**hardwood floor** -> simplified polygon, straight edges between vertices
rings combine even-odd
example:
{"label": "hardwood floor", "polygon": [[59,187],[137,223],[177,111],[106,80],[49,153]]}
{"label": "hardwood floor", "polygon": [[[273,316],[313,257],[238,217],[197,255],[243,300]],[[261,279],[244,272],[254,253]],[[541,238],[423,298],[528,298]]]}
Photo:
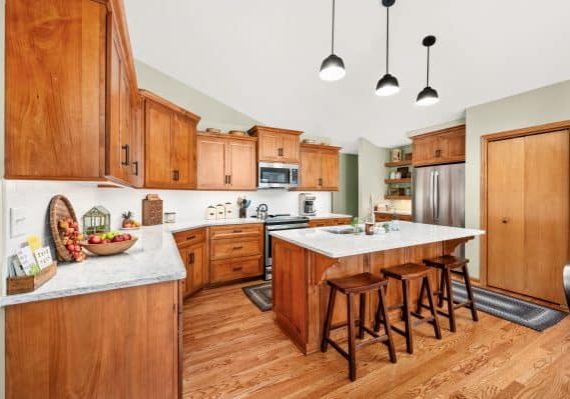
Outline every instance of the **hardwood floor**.
{"label": "hardwood floor", "polygon": [[407,355],[403,337],[395,336],[398,364],[389,363],[387,351],[381,344],[368,346],[357,353],[358,380],[351,384],[347,374],[347,362],[332,348],[325,354],[302,355],[273,322],[272,312],[261,313],[243,293],[241,288],[249,283],[205,291],[186,301],[184,309],[184,398],[411,398],[493,398],[497,399],[524,398],[570,398],[570,317],[542,334],[480,312],[480,321],[476,324],[469,319],[469,312],[466,308],[458,311],[458,333],[450,334],[446,320],[442,320],[444,338],[440,341],[436,340],[430,325],[419,326],[415,339],[415,355]]}

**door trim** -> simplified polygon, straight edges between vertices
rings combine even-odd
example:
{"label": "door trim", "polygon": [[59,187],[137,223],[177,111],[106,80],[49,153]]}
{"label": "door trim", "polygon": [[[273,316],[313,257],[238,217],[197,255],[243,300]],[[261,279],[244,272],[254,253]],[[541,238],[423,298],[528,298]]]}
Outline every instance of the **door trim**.
{"label": "door trim", "polygon": [[[480,188],[480,225],[482,230],[487,231],[487,224],[488,198],[487,192],[488,190],[487,182],[488,166],[488,146],[490,142],[527,136],[554,132],[562,130],[570,130],[570,120],[562,121],[524,128],[487,134],[481,136],[481,165]],[[483,234],[480,240],[480,286],[488,286],[488,265],[487,236]],[[567,257],[570,259],[570,252]],[[570,219],[568,223],[570,227]]]}

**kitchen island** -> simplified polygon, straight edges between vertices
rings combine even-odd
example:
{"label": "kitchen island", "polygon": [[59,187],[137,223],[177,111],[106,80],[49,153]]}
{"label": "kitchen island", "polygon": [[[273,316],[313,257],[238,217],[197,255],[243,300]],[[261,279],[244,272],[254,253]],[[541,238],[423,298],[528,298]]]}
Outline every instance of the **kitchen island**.
{"label": "kitchen island", "polygon": [[[399,222],[400,230],[371,236],[360,234],[346,234],[347,227],[329,227],[273,232],[273,310],[276,322],[303,353],[308,354],[318,351],[329,290],[326,283],[327,279],[341,277],[364,272],[381,274],[381,269],[409,262],[420,262],[424,259],[450,254],[460,245],[485,232],[480,230],[422,224],[409,222]],[[345,298],[339,294],[332,324],[346,322]],[[400,286],[390,281],[387,294],[388,306],[402,302]],[[371,320],[377,303],[377,298],[368,295],[367,317]],[[437,287],[435,271],[430,275],[432,286]],[[417,297],[418,287],[412,283],[412,298]]]}

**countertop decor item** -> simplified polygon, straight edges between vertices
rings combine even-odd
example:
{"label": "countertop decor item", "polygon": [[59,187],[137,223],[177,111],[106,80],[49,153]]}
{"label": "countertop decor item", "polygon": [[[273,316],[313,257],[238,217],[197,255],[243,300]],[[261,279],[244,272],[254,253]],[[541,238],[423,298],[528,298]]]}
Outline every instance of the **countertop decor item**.
{"label": "countertop decor item", "polygon": [[206,220],[215,220],[216,218],[216,207],[211,205],[207,207],[206,212]]}
{"label": "countertop decor item", "polygon": [[138,238],[133,236],[130,240],[126,240],[115,242],[104,243],[94,244],[90,244],[87,242],[82,242],[81,246],[93,254],[101,256],[106,256],[118,254],[123,252],[127,250],[133,246],[137,242]]}
{"label": "countertop decor item", "polygon": [[59,227],[60,221],[64,219],[70,219],[75,223],[77,223],[77,218],[73,207],[68,198],[62,195],[57,195],[51,198],[49,209],[49,221],[51,234],[55,245],[57,258],[61,261],[65,261],[69,262],[74,260],[72,252],[67,249],[63,240],[64,238],[60,232]]}
{"label": "countertop decor item", "polygon": [[139,229],[140,227],[140,223],[133,219],[134,214],[135,213],[129,210],[125,211],[122,215],[123,219],[122,224],[122,229],[128,230],[129,229]]}
{"label": "countertop decor item", "polygon": [[85,234],[93,234],[98,233],[105,232],[110,230],[110,212],[104,207],[99,205],[92,208],[84,214],[82,218],[83,222],[83,230]]}
{"label": "countertop decor item", "polygon": [[239,209],[239,218],[246,218],[247,216],[247,209],[251,204],[251,200],[249,200],[245,197],[238,197],[237,202]]}
{"label": "countertop decor item", "polygon": [[40,287],[54,276],[57,271],[57,263],[53,262],[52,264],[40,270],[38,274],[30,276],[20,276],[7,278],[7,283],[6,287],[8,295],[18,294],[31,292]]}
{"label": "countertop decor item", "polygon": [[229,135],[238,136],[246,136],[248,135],[247,132],[243,131],[236,130],[232,130],[228,132]]}
{"label": "countertop decor item", "polygon": [[175,223],[176,221],[176,212],[165,212],[164,215],[164,223]]}
{"label": "countertop decor item", "polygon": [[163,202],[157,194],[148,194],[145,199],[142,200],[142,207],[143,211],[142,222],[143,226],[146,226],[162,224],[163,210]]}
{"label": "countertop decor item", "polygon": [[214,133],[219,134],[223,132],[220,129],[216,128],[206,128],[206,132],[210,133]]}

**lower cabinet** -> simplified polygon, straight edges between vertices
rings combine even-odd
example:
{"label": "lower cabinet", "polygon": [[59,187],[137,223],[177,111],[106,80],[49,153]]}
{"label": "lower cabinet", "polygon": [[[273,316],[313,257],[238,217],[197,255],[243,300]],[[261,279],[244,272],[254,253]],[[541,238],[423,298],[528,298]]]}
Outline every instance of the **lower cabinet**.
{"label": "lower cabinet", "polygon": [[393,220],[395,215],[395,219],[399,220],[408,221],[412,221],[412,215],[402,214],[394,214],[387,212],[376,212],[375,215],[375,221],[378,222],[384,222]]}
{"label": "lower cabinet", "polygon": [[325,219],[313,219],[309,221],[309,227],[313,228],[314,227],[323,227],[332,226],[343,225],[347,225],[351,223],[351,219],[349,218],[327,218]]}
{"label": "lower cabinet", "polygon": [[263,224],[249,224],[247,225],[229,225],[187,230],[175,233],[174,237],[186,269],[187,276],[183,283],[182,294],[185,298],[194,294],[207,286],[223,284],[248,278],[255,278],[263,275],[263,251],[264,247]]}

